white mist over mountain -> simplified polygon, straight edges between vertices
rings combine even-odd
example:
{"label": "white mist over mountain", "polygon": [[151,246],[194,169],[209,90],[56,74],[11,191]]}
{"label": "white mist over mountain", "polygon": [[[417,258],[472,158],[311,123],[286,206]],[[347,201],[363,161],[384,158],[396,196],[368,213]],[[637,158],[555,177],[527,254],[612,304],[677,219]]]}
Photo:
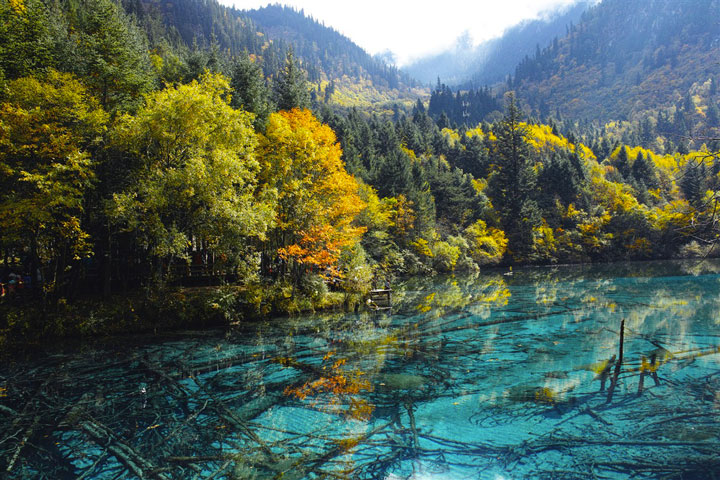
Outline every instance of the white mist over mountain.
{"label": "white mist over mountain", "polygon": [[[447,0],[443,2],[368,0],[357,2],[330,0],[286,0],[279,2],[299,10],[348,37],[371,54],[381,54],[385,60],[394,60],[397,66],[406,65],[416,59],[451,48],[461,42],[466,48],[499,36],[508,28],[524,20],[541,18],[549,12],[575,4],[579,0],[507,0],[500,2],[493,0]],[[263,7],[268,4],[268,0],[219,0],[223,4],[243,10]]]}

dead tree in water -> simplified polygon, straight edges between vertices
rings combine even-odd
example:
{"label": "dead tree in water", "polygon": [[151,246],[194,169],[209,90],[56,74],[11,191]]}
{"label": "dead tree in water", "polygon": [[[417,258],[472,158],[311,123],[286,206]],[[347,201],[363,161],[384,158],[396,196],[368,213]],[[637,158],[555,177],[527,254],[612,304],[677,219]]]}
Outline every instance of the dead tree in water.
{"label": "dead tree in water", "polygon": [[622,319],[620,329],[619,355],[615,366],[615,370],[613,376],[610,386],[608,390],[607,403],[611,403],[614,392],[617,385],[623,359],[624,328],[625,324],[625,319]]}

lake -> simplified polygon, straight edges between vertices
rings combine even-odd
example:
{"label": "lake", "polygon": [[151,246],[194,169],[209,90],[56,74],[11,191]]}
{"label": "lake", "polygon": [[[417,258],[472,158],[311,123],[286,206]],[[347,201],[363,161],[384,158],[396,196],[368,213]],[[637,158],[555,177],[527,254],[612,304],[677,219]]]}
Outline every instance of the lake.
{"label": "lake", "polygon": [[[11,479],[231,479],[493,479],[707,479],[720,473],[720,265],[719,261],[637,263],[500,270],[469,276],[412,279],[393,285],[393,309],[389,312],[330,313],[279,318],[220,331],[180,332],[162,337],[133,337],[49,346],[15,354],[0,365],[0,472]],[[616,382],[615,376],[623,320],[623,360]]]}

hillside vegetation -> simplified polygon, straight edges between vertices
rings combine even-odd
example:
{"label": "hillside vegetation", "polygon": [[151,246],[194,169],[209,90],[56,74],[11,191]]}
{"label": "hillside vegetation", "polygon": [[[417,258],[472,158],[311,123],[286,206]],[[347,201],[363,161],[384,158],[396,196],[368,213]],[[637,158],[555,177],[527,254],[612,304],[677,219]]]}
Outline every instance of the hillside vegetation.
{"label": "hillside vegetation", "polygon": [[[216,44],[188,46],[172,23],[157,29],[111,0],[74,0],[46,3],[35,0],[0,0],[0,243],[3,280],[18,290],[18,275],[24,285],[25,309],[16,309],[18,295],[3,304],[6,331],[56,334],[97,329],[85,314],[68,321],[58,314],[85,295],[139,292],[165,303],[177,298],[157,291],[202,280],[232,284],[234,289],[209,298],[207,308],[228,313],[241,311],[251,315],[316,308],[343,301],[349,308],[376,282],[398,275],[475,270],[492,265],[650,259],[714,254],[718,235],[717,206],[720,190],[718,139],[694,137],[690,143],[662,134],[661,119],[673,124],[681,111],[691,121],[712,117],[711,101],[717,102],[716,77],[697,85],[688,101],[665,117],[599,124],[568,118],[539,120],[525,114],[513,92],[499,99],[488,89],[455,93],[440,83],[428,107],[419,99],[407,111],[396,105],[385,115],[327,102],[327,95],[346,95],[331,79],[319,95],[293,48],[284,52],[282,67],[268,77],[266,60],[248,52],[235,55]],[[468,102],[481,104],[473,119],[457,112]],[[121,313],[125,325],[136,317],[133,307]],[[697,45],[704,45],[708,32],[699,31]]]}

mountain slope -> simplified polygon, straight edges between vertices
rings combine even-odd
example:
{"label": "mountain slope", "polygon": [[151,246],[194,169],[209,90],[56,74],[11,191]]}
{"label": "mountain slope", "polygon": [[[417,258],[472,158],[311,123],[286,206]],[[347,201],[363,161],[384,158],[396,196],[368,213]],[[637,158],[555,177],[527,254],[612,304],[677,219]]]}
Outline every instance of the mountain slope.
{"label": "mountain slope", "polygon": [[320,80],[320,70],[331,78],[339,78],[345,75],[369,78],[377,85],[389,88],[397,88],[403,83],[407,85],[413,83],[407,75],[400,75],[395,67],[389,66],[375,59],[353,42],[333,29],[319,23],[310,17],[305,16],[303,11],[296,11],[291,8],[277,5],[270,5],[260,9],[241,12],[252,20],[269,39],[291,43],[298,57],[302,58],[307,66],[311,81]]}
{"label": "mountain slope", "polygon": [[262,68],[267,78],[274,78],[284,66],[286,52],[291,48],[307,74],[310,82],[315,85],[317,95],[328,100],[338,101],[342,99],[351,106],[400,101],[411,104],[421,92],[411,92],[414,81],[407,75],[371,56],[350,40],[331,28],[327,27],[291,8],[274,5],[254,10],[239,10],[222,6],[215,0],[176,0],[169,2],[158,0],[122,0],[126,11],[134,15],[145,29],[152,44],[156,47],[170,39],[175,39],[175,44],[187,49],[198,48],[216,52],[218,56],[227,59],[247,51]]}
{"label": "mountain slope", "polygon": [[635,119],[660,109],[676,110],[684,103],[687,111],[703,116],[718,99],[710,96],[710,84],[720,76],[720,0],[606,0],[588,11],[568,35],[518,65],[512,86],[531,108],[543,115],[557,110],[565,116],[600,120]]}

